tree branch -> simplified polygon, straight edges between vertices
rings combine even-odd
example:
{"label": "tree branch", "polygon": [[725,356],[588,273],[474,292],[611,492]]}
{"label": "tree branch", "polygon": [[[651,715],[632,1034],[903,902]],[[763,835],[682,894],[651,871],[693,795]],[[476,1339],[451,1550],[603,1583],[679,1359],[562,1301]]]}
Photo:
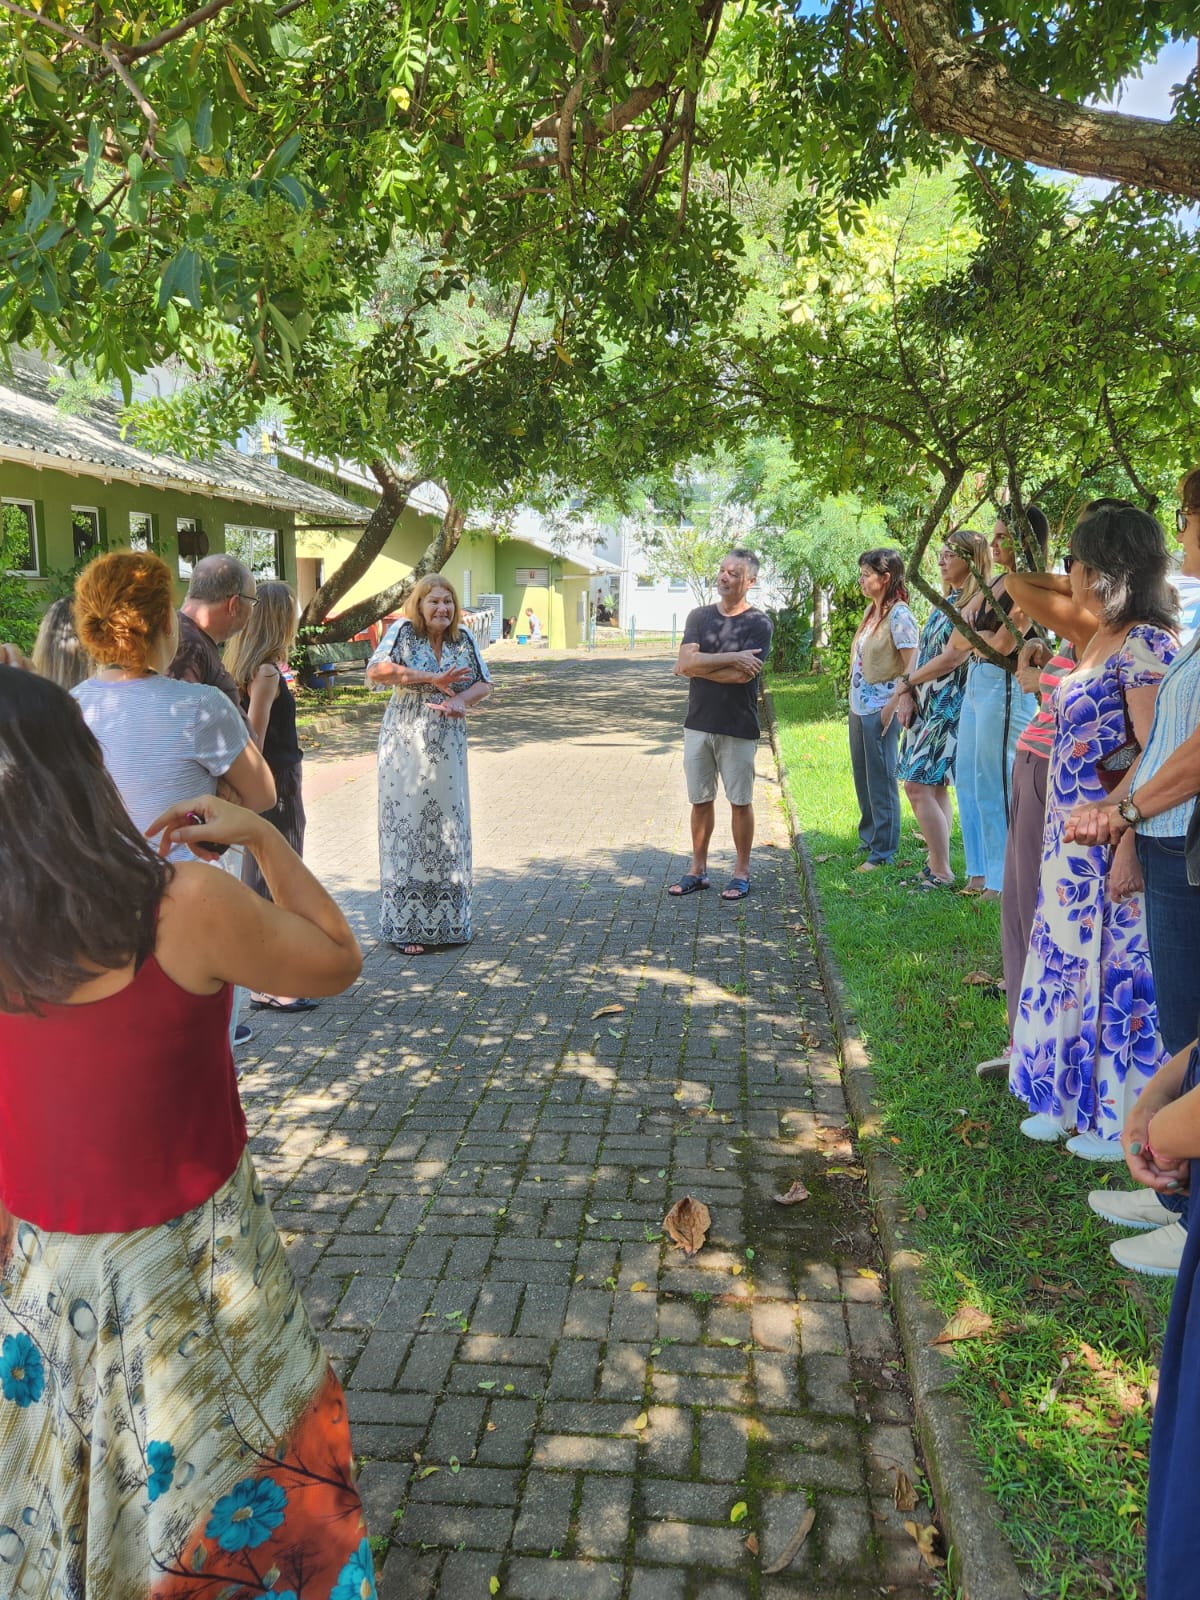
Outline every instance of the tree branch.
{"label": "tree branch", "polygon": [[235,2],[235,0],[208,0],[208,3],[142,44],[120,48],[118,52],[122,60],[128,63],[156,53],[169,43],[191,31]]}
{"label": "tree branch", "polygon": [[911,65],[913,105],[923,125],[932,132],[953,134],[986,146],[1011,159],[1200,200],[1200,128],[1085,107],[1032,89],[1018,80],[1001,59],[963,39],[952,0],[886,0],[890,12],[900,29]]}
{"label": "tree branch", "polygon": [[326,623],[321,637],[328,642],[340,642],[351,638],[401,605],[419,579],[431,572],[440,572],[456,549],[465,524],[466,511],[451,498],[438,530],[410,574],[383,590],[351,607]]}

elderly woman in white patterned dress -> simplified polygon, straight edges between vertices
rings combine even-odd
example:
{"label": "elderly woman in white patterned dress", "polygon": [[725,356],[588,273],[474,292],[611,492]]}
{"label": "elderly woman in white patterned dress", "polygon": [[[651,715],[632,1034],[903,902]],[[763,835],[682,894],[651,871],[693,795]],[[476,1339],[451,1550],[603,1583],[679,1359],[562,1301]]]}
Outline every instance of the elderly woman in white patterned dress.
{"label": "elderly woman in white patterned dress", "polygon": [[490,676],[470,632],[460,625],[461,611],[453,585],[438,573],[419,579],[404,606],[405,617],[388,630],[366,668],[367,682],[394,691],[382,723],[378,751],[381,930],[383,938],[410,955],[423,954],[427,947],[465,943],[471,940],[472,855],[465,713],[492,692]]}

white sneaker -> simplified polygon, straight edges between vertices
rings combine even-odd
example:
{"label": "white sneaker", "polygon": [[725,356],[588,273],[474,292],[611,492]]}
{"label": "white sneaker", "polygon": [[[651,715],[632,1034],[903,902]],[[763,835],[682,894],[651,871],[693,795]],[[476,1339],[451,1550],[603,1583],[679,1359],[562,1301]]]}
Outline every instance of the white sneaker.
{"label": "white sneaker", "polygon": [[1142,1233],[1132,1238],[1116,1240],[1110,1246],[1110,1251],[1116,1261],[1122,1266],[1139,1273],[1152,1276],[1177,1277],[1188,1233],[1179,1222],[1173,1222],[1148,1233]]}
{"label": "white sneaker", "polygon": [[1104,1220],[1121,1226],[1144,1230],[1158,1228],[1177,1220],[1177,1215],[1162,1204],[1155,1191],[1147,1187],[1129,1191],[1098,1190],[1090,1192],[1087,1197],[1088,1206]]}
{"label": "white sneaker", "polygon": [[1038,1113],[1030,1116],[1020,1123],[1020,1131],[1028,1138],[1041,1142],[1054,1142],[1064,1138],[1067,1134],[1055,1117],[1045,1113]]}
{"label": "white sneaker", "polygon": [[1106,1138],[1092,1131],[1088,1131],[1069,1138],[1066,1142],[1066,1149],[1073,1154],[1086,1160],[1119,1162],[1124,1160],[1124,1153],[1119,1138]]}
{"label": "white sneaker", "polygon": [[1010,1056],[1006,1054],[979,1062],[974,1069],[980,1079],[1008,1077],[1010,1068]]}

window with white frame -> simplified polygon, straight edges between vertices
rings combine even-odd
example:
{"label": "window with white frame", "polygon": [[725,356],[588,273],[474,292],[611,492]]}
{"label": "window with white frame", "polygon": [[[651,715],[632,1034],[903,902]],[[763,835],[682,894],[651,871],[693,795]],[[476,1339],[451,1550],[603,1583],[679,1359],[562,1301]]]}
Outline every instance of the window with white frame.
{"label": "window with white frame", "polygon": [[129,543],[131,551],[148,552],[153,551],[155,542],[153,517],[150,513],[133,511],[129,513]]}
{"label": "window with white frame", "polygon": [[196,558],[198,559],[196,540],[201,531],[198,520],[190,517],[176,518],[176,525],[178,544],[178,556],[177,567],[180,578],[185,581],[190,580]]}
{"label": "window with white frame", "polygon": [[36,511],[34,502],[4,497],[0,505],[3,515],[3,528],[4,542],[16,564],[9,570],[24,575],[40,575],[37,544]]}
{"label": "window with white frame", "polygon": [[98,551],[100,546],[100,516],[98,508],[93,506],[71,506],[71,519],[74,560],[77,562]]}
{"label": "window with white frame", "polygon": [[275,579],[279,574],[278,534],[274,528],[226,524],[225,529],[225,551],[246,565],[256,580]]}
{"label": "window with white frame", "polygon": [[686,591],[688,587],[688,583],[686,578],[676,576],[672,576],[669,580],[668,588],[672,592]]}
{"label": "window with white frame", "polygon": [[637,579],[637,589],[654,589],[657,583],[657,579],[651,575],[639,575]]}

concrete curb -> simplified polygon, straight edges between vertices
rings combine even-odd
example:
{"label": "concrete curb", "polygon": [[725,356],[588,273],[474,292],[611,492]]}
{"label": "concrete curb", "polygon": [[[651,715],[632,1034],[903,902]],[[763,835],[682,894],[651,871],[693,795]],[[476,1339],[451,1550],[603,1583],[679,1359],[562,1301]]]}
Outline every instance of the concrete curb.
{"label": "concrete curb", "polygon": [[[892,1300],[913,1395],[919,1435],[941,1524],[949,1547],[951,1573],[964,1600],[1027,1600],[1010,1546],[999,1525],[997,1507],[976,1465],[968,1418],[961,1402],[949,1389],[953,1369],[948,1358],[930,1345],[946,1320],[922,1294],[920,1254],[913,1249],[901,1202],[903,1176],[887,1154],[869,1149],[862,1152],[872,1204],[887,1265]],[[798,860],[813,941],[841,1057],[846,1097],[860,1135],[879,1131],[880,1122],[870,1058],[854,1024],[844,984],[828,941],[811,857],[794,812],[778,736],[772,695],[765,691],[767,718],[789,830]]]}

